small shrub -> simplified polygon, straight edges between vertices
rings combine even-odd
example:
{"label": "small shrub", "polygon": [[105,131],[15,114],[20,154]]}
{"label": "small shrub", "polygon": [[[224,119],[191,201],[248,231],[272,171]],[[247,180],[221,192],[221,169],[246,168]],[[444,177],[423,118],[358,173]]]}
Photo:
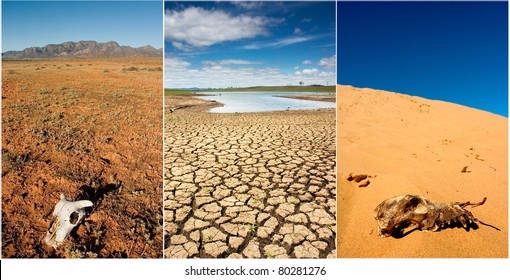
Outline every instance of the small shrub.
{"label": "small shrub", "polygon": [[52,92],[52,90],[43,88],[44,89],[40,89],[36,92],[39,94],[48,94]]}
{"label": "small shrub", "polygon": [[251,234],[255,234],[256,229],[256,225],[252,224],[250,225],[249,226],[249,233]]}
{"label": "small shrub", "polygon": [[19,170],[28,160],[29,155],[27,154],[23,154],[19,155],[8,151],[4,151],[3,153],[2,151],[2,161],[4,168],[4,170]]}
{"label": "small shrub", "polygon": [[162,71],[162,68],[160,67],[157,67],[153,68],[148,68],[148,71]]}

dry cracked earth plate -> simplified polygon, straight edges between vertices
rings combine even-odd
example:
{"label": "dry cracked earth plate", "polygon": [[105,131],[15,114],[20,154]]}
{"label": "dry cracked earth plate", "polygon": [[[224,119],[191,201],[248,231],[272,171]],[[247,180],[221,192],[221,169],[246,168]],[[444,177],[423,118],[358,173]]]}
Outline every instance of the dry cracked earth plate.
{"label": "dry cracked earth plate", "polygon": [[178,110],[165,116],[164,179],[165,258],[324,258],[336,256],[335,240],[336,236],[335,115],[334,110],[230,114],[214,114],[189,110]]}

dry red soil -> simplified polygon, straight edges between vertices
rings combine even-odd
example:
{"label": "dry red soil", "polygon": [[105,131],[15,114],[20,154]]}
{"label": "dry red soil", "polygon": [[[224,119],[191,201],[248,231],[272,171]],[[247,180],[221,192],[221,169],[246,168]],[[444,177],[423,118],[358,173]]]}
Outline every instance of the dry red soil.
{"label": "dry red soil", "polygon": [[[48,257],[67,258],[85,257],[92,258],[157,258],[162,256],[162,58],[132,58],[111,60],[84,60],[4,61],[2,69],[2,256],[9,258],[44,258]],[[47,246],[43,240],[52,220],[52,211],[62,192],[70,200],[89,199],[94,203],[94,207],[88,208],[86,218],[57,249]]]}

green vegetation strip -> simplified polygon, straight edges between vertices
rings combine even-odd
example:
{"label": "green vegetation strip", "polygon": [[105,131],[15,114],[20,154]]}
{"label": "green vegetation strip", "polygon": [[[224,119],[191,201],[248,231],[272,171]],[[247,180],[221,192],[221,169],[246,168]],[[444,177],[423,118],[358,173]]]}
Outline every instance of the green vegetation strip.
{"label": "green vegetation strip", "polygon": [[165,89],[165,96],[176,95],[194,95],[195,93],[196,92],[188,90],[170,89]]}
{"label": "green vegetation strip", "polygon": [[[232,88],[216,89],[202,90],[199,92],[311,92],[332,93],[336,92],[336,86],[322,86],[316,85],[318,86],[262,86],[242,88]],[[174,89],[165,89],[165,95],[191,95],[195,94],[195,91]]]}
{"label": "green vegetation strip", "polygon": [[264,92],[269,92],[267,91],[276,92],[329,92],[333,93],[337,91],[335,86],[256,86],[258,87],[236,88],[217,89],[211,90],[207,90],[213,92],[259,92],[257,91]]}

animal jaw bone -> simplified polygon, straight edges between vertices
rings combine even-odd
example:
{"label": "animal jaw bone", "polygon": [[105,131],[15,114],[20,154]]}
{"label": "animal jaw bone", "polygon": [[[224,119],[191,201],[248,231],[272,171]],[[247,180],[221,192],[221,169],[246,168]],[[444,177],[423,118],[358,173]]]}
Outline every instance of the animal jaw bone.
{"label": "animal jaw bone", "polygon": [[436,231],[451,226],[460,225],[467,230],[478,222],[484,224],[473,216],[471,212],[464,208],[468,206],[476,207],[485,204],[486,198],[480,203],[472,203],[468,201],[464,203],[454,202],[450,203],[432,202],[421,196],[407,194],[388,199],[379,204],[374,210],[374,216],[377,222],[381,237],[385,237],[392,236],[396,237],[403,236],[403,230],[414,224],[417,229],[428,231]]}
{"label": "animal jaw bone", "polygon": [[64,194],[60,194],[60,201],[55,206],[52,216],[53,216],[53,220],[45,236],[44,241],[49,245],[55,248],[62,244],[73,228],[81,222],[85,214],[85,208],[93,206],[92,202],[88,200],[72,201],[66,199]]}

